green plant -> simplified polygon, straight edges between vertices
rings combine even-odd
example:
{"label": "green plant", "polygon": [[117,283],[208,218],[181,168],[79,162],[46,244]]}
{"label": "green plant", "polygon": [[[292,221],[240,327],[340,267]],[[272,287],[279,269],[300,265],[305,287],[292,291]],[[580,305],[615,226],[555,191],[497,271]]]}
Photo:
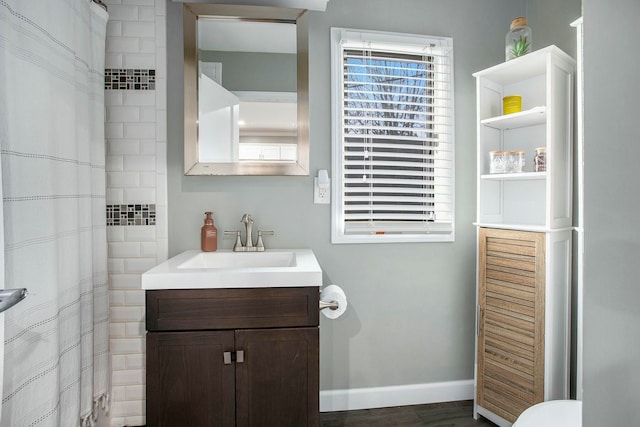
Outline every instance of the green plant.
{"label": "green plant", "polygon": [[529,53],[530,48],[530,44],[527,40],[527,37],[520,36],[513,44],[510,50],[511,57],[517,57],[522,56]]}

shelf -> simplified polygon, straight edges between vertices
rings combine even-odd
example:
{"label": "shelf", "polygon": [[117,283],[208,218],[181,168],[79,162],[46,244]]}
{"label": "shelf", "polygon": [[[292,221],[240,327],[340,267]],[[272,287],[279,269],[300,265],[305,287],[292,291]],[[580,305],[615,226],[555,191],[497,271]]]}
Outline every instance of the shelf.
{"label": "shelf", "polygon": [[507,130],[542,124],[546,123],[547,113],[546,115],[547,110],[545,106],[538,106],[528,110],[501,116],[488,118],[481,121],[482,125],[501,130]]}
{"label": "shelf", "polygon": [[522,172],[520,173],[491,174],[484,174],[479,177],[483,180],[501,180],[505,181],[510,180],[543,180],[547,178],[547,172]]}
{"label": "shelf", "polygon": [[539,232],[550,233],[572,231],[574,227],[560,228],[552,229],[541,225],[523,224],[510,224],[494,223],[474,222],[473,225],[480,228],[487,228],[502,229],[515,230],[526,231]]}

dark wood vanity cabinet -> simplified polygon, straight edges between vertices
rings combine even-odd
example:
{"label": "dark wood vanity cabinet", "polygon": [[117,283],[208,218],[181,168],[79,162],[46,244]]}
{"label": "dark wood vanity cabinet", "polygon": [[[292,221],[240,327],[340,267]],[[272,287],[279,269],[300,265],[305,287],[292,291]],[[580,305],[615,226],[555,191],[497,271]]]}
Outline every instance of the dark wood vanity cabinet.
{"label": "dark wood vanity cabinet", "polygon": [[318,309],[319,291],[317,287],[288,288],[156,290],[146,292],[147,356],[147,425],[151,427],[172,426],[208,427],[215,426],[259,426],[298,427],[319,425],[319,352]]}

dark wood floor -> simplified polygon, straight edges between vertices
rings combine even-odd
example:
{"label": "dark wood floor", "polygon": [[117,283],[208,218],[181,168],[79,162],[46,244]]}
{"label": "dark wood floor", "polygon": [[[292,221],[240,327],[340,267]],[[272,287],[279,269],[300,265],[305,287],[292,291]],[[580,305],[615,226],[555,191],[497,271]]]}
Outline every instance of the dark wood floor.
{"label": "dark wood floor", "polygon": [[393,426],[412,427],[496,427],[493,423],[485,419],[474,420],[472,415],[473,407],[473,401],[461,401],[444,403],[361,410],[338,412],[320,413],[321,427],[389,427]]}

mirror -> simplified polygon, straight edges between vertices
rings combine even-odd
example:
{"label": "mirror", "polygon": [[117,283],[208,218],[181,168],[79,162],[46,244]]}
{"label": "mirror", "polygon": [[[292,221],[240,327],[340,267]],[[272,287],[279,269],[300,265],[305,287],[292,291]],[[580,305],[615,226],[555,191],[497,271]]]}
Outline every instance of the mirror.
{"label": "mirror", "polygon": [[309,164],[307,30],[305,9],[190,3],[183,6],[184,31],[185,135],[185,175],[308,175]]}

